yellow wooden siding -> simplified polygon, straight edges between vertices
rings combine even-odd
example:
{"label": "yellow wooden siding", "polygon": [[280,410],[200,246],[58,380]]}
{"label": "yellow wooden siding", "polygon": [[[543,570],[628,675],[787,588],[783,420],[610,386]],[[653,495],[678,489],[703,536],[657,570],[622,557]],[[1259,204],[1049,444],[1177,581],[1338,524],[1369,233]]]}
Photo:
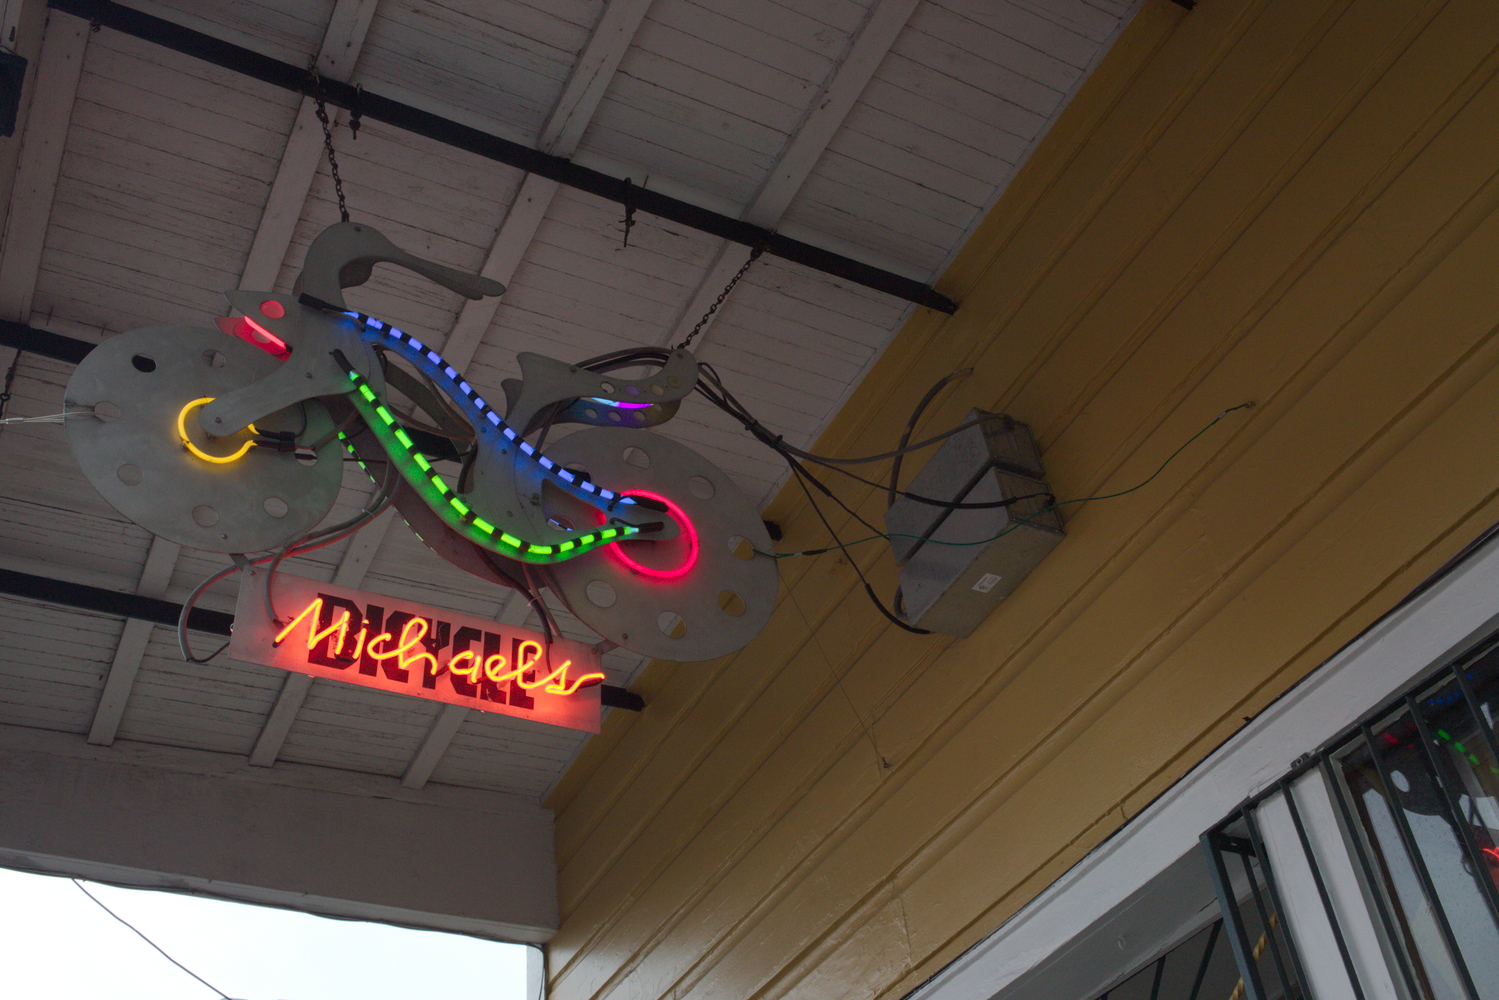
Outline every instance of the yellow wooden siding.
{"label": "yellow wooden siding", "polygon": [[[1245,401],[1140,492],[1068,509],[1068,538],[968,640],[908,635],[887,625],[867,603],[850,559],[888,596],[895,576],[885,545],[781,563],[784,596],[766,632],[743,653],[710,664],[654,665],[638,685],[651,704],[638,718],[616,713],[556,791],[562,927],[549,949],[549,980],[558,1000],[898,997],[996,926],[1297,679],[1342,645],[1487,524],[1499,519],[1499,51],[1499,3],[1477,0],[1204,0],[1193,13],[1150,0],[943,280],[964,305],[955,317],[914,317],[822,440],[820,450],[848,455],[886,449],[926,386],[956,368],[976,369],[941,398],[923,429],[952,425],[973,405],[1008,412],[1033,426],[1060,497],[1113,492],[1140,481],[1217,413]],[[822,527],[793,485],[773,505],[789,550],[826,544]],[[841,486],[877,524],[884,493]],[[865,532],[840,512],[834,522],[848,539]]]}

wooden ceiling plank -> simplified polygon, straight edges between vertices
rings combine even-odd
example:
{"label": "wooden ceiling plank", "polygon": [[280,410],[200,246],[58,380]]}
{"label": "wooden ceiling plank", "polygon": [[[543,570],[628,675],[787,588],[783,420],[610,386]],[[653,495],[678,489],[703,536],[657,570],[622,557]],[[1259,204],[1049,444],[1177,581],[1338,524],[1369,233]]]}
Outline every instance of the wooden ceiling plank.
{"label": "wooden ceiling plank", "polygon": [[[581,53],[556,105],[543,126],[538,147],[553,155],[570,156],[574,153],[650,5],[652,0],[611,0]],[[481,268],[482,275],[508,285],[547,212],[559,187],[558,183],[528,173]],[[499,307],[499,298],[465,302],[444,346],[444,355],[450,364],[462,369],[472,358]]]}
{"label": "wooden ceiling plank", "polygon": [[[920,0],[882,0],[871,9],[843,59],[833,71],[742,217],[756,226],[771,227],[782,217],[911,17]],[[726,242],[684,309],[665,344],[674,343],[685,337],[716,299],[721,290],[748,259],[751,248]],[[699,335],[705,341],[716,315],[707,319]]]}
{"label": "wooden ceiling plank", "polygon": [[[316,118],[314,101],[303,98],[239,283],[240,288],[272,289],[290,247],[323,152],[321,127]],[[316,63],[317,72],[328,78],[348,81],[380,0],[338,0],[331,14]],[[289,674],[252,750],[250,764],[268,768],[274,763],[312,684],[310,676]],[[392,519],[388,515],[357,534],[333,578],[340,585],[358,587]]]}
{"label": "wooden ceiling plank", "polygon": [[[238,287],[269,290],[274,284],[291,243],[323,152],[322,131],[315,115],[315,102],[303,97]],[[330,18],[317,61],[317,71],[324,76],[347,82],[353,70],[379,0],[338,0]]]}
{"label": "wooden ceiling plank", "polygon": [[[307,675],[293,673],[288,675],[250,755],[250,765],[270,768],[275,762],[312,686],[312,678]],[[395,517],[394,510],[389,510],[367,527],[355,534],[331,581],[338,586],[359,588]]]}
{"label": "wooden ceiling plank", "polygon": [[44,244],[89,33],[88,23],[69,17],[49,18],[34,81],[34,95],[26,123],[0,260],[0,315],[20,322],[28,322]]}
{"label": "wooden ceiling plank", "polygon": [[403,777],[402,783],[405,787],[418,789],[424,786],[438,763],[467,717],[469,709],[458,705],[445,705],[434,720],[421,746],[411,760]]}
{"label": "wooden ceiling plank", "polygon": [[[90,745],[108,746],[113,744],[130,694],[141,666],[154,625],[149,622],[133,618],[127,620],[116,648],[87,739]],[[136,591],[138,596],[163,599],[182,546],[156,535],[152,540]]]}

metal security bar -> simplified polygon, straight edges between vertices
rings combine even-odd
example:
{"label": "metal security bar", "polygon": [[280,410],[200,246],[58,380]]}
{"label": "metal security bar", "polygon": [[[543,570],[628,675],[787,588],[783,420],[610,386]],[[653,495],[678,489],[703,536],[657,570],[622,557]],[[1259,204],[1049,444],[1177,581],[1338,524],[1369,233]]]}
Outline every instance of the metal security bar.
{"label": "metal security bar", "polygon": [[[1397,696],[1316,752],[1305,755],[1291,772],[1201,836],[1242,980],[1244,1000],[1311,995],[1286,918],[1277,887],[1256,819],[1261,806],[1274,797],[1282,798],[1354,996],[1362,1000],[1373,987],[1376,973],[1385,971],[1403,1000],[1495,1000],[1499,995],[1499,753],[1494,722],[1499,713],[1499,637],[1499,632]],[[1330,863],[1347,864],[1362,893],[1361,904],[1388,971],[1359,966],[1350,943],[1349,900],[1334,901],[1325,866]],[[1296,783],[1309,775],[1325,786],[1348,859],[1322,857],[1308,832],[1309,819]],[[1249,907],[1263,929],[1258,944],[1251,945],[1244,915]],[[1238,890],[1230,877],[1235,856],[1244,869],[1249,892]],[[1260,880],[1249,868],[1256,861]]]}
{"label": "metal security bar", "polygon": [[[1300,959],[1285,924],[1284,911],[1251,807],[1246,807],[1201,836],[1201,841],[1220,906],[1224,927],[1241,976],[1232,1000],[1292,1000],[1304,996]],[[1234,880],[1232,868],[1241,867],[1247,891],[1241,893]],[[1252,904],[1252,912],[1245,913],[1244,904]],[[1273,972],[1275,978],[1267,980],[1266,972]]]}

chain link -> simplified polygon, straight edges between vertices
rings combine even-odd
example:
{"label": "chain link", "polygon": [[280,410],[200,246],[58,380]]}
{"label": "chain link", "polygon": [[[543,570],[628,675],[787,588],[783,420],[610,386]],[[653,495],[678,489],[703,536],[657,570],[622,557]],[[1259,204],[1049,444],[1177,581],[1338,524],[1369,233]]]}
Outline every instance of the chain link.
{"label": "chain link", "polygon": [[757,246],[752,249],[748,258],[732,277],[688,335],[677,345],[676,350],[686,349],[720,307],[749,268],[764,253],[764,247]]}
{"label": "chain link", "polygon": [[341,221],[346,223],[350,220],[332,137],[332,125],[326,107],[322,91],[322,77],[309,67],[309,73],[313,76],[316,89],[314,97],[315,105],[315,114],[322,128],[325,149],[335,190]]}

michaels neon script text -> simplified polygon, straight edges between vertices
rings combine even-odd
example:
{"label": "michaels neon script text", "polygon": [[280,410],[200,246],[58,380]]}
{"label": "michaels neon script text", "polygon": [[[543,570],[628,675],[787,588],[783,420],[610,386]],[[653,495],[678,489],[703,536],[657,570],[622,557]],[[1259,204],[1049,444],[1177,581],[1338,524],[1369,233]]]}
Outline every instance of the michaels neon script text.
{"label": "michaels neon script text", "polygon": [[543,663],[545,652],[540,642],[513,637],[507,654],[503,636],[466,626],[453,630],[450,623],[395,610],[387,617],[383,608],[371,604],[363,611],[347,599],[320,593],[283,627],[271,643],[276,648],[303,629],[308,663],[340,670],[356,666],[360,673],[409,684],[415,674],[424,688],[433,689],[444,674],[459,695],[530,709],[535,702],[530,693],[539,689],[549,695],[570,696],[583,687],[604,682],[605,674],[594,672],[570,677],[571,659],[554,666]]}

